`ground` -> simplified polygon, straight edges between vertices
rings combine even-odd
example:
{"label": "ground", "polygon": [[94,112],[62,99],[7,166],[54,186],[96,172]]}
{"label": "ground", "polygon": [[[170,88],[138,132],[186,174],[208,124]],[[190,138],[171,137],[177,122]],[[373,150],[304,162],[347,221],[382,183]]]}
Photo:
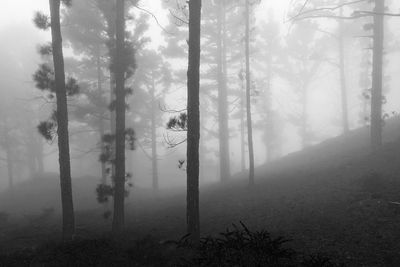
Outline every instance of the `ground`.
{"label": "ground", "polygon": [[[203,236],[215,235],[229,227],[242,222],[252,229],[265,229],[277,236],[282,235],[291,239],[290,246],[304,255],[320,253],[342,262],[349,266],[400,266],[400,204],[400,159],[399,120],[394,119],[385,126],[385,145],[378,151],[373,153],[369,150],[368,129],[360,129],[286,157],[257,169],[256,187],[252,188],[247,187],[246,173],[236,174],[228,183],[208,185],[201,189],[201,228]],[[132,239],[140,240],[150,235],[160,244],[165,244],[167,240],[178,239],[185,234],[185,198],[184,189],[155,194],[150,190],[134,188],[126,206],[127,216],[127,232]],[[10,219],[3,218],[0,245],[3,252],[19,250],[37,246],[52,239],[60,234],[58,212],[48,209],[37,215],[15,216],[10,213]],[[81,240],[99,238],[109,231],[111,222],[102,217],[105,208],[98,204],[96,209],[94,190],[88,192],[77,192],[76,198],[82,203],[77,214],[77,237]],[[22,199],[26,202],[29,195],[39,188],[51,190],[48,180],[54,178],[47,177],[25,186],[21,185],[13,195],[5,194],[0,198],[4,211],[12,207],[21,214],[42,206],[11,200]],[[57,202],[56,181],[52,193],[38,200],[41,204]],[[90,184],[91,179],[87,178],[79,182]]]}

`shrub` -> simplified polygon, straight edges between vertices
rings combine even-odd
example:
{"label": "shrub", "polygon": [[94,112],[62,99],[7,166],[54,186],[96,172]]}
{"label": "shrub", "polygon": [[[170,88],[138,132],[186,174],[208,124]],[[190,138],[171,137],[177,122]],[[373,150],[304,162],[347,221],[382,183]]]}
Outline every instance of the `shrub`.
{"label": "shrub", "polygon": [[273,238],[270,233],[264,230],[258,231],[251,231],[240,221],[241,227],[234,225],[232,230],[227,229],[225,232],[220,233],[218,237],[208,237],[201,239],[199,247],[192,246],[186,237],[178,242],[178,246],[183,247],[189,247],[195,250],[194,256],[188,259],[183,259],[183,266],[287,266],[294,256],[294,250],[283,247],[289,240],[280,236]]}

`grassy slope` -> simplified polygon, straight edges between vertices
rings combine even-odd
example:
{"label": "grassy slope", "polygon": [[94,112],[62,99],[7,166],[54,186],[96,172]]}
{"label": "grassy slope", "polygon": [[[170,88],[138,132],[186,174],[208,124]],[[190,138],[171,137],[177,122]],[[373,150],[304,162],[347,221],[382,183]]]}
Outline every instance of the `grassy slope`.
{"label": "grassy slope", "polygon": [[[392,120],[385,128],[386,145],[374,155],[370,153],[368,147],[368,134],[366,130],[357,130],[345,137],[335,138],[301,152],[295,153],[269,165],[263,166],[257,169],[257,186],[253,189],[247,188],[246,174],[239,174],[226,184],[208,186],[201,189],[201,224],[204,235],[217,233],[234,223],[242,221],[252,228],[265,228],[274,233],[294,238],[293,246],[306,252],[323,251],[331,255],[345,259],[356,267],[364,263],[368,266],[397,266],[400,262],[399,245],[400,206],[389,202],[400,201],[400,142],[397,138],[400,126],[399,120]],[[142,237],[149,234],[165,239],[181,237],[185,231],[185,193],[180,191],[161,193],[157,196],[144,189],[134,189],[127,205],[127,224],[132,236]],[[35,231],[28,230],[32,224],[27,222],[3,228],[2,248],[8,248],[32,245],[47,239],[59,231],[59,221],[56,217],[45,224],[36,225]],[[110,224],[101,218],[102,208],[92,209],[95,205],[93,191],[82,191],[83,186],[75,185],[77,201],[81,211],[78,211],[78,236],[90,237],[108,230]],[[21,186],[12,199],[20,199],[27,194],[28,188],[34,188],[30,194],[46,186],[45,191],[57,193],[31,195],[35,201],[13,203],[12,207],[23,213],[30,209],[41,207],[59,202],[57,181],[51,187],[45,178],[43,182],[37,181],[34,186]],[[10,203],[10,196],[1,196],[1,203]],[[76,183],[96,184],[95,180],[86,179]]]}

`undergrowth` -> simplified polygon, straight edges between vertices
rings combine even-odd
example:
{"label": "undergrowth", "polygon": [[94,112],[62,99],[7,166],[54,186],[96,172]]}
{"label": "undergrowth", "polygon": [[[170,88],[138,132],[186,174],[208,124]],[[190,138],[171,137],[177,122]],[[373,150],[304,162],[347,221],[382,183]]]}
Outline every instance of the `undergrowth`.
{"label": "undergrowth", "polygon": [[158,242],[155,238],[148,237],[138,241],[129,241],[121,239],[114,239],[105,238],[90,240],[78,240],[60,243],[51,242],[36,248],[25,249],[6,255],[0,255],[0,266],[44,266],[125,266],[179,266],[183,267],[220,266],[254,267],[269,266],[278,267],[282,266],[325,267],[336,267],[340,266],[321,254],[306,256],[297,253],[289,246],[291,240],[281,236],[274,237],[266,230],[251,231],[242,221],[239,226],[233,225],[232,229],[227,229],[216,236],[202,238],[199,244],[195,245],[190,242],[189,236],[184,237],[178,241]]}

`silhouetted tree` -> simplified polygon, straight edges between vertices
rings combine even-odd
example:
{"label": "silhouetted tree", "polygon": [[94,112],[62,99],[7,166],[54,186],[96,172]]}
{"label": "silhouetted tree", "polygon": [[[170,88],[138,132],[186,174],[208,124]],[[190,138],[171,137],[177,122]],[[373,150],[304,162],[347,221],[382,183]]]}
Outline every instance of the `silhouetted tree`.
{"label": "silhouetted tree", "polygon": [[250,4],[249,0],[246,0],[245,5],[245,23],[246,27],[245,30],[245,49],[246,71],[246,110],[248,143],[249,157],[249,186],[253,186],[255,182],[254,179],[254,159],[253,138],[252,127],[251,104],[251,81],[250,72],[251,74],[250,67]]}
{"label": "silhouetted tree", "polygon": [[187,86],[188,93],[187,111],[188,109],[187,130],[187,198],[187,230],[190,235],[192,240],[197,243],[200,238],[199,194],[199,150],[200,128],[199,95],[199,86],[200,52],[201,8],[201,0],[189,0],[189,35],[188,46],[189,44],[188,59]]}
{"label": "silhouetted tree", "polygon": [[124,210],[125,188],[125,113],[126,109],[125,94],[125,84],[126,58],[124,58],[125,44],[125,0],[117,0],[116,5],[116,42],[115,57],[113,63],[116,84],[115,97],[116,122],[115,147],[115,175],[114,204],[113,223],[112,228],[114,233],[117,233],[121,231],[124,225]]}
{"label": "silhouetted tree", "polygon": [[[46,50],[52,54],[54,71],[46,64],[42,64],[34,76],[36,83],[36,87],[43,90],[48,90],[52,93],[55,93],[56,101],[56,111],[53,117],[53,121],[42,123],[39,125],[39,129],[46,137],[51,139],[51,129],[56,126],[57,130],[59,154],[60,182],[61,186],[61,197],[63,221],[63,238],[67,240],[72,239],[75,231],[75,223],[73,203],[71,179],[70,156],[69,145],[68,122],[67,93],[70,88],[69,93],[77,91],[77,87],[74,80],[70,79],[66,87],[64,64],[64,60],[62,44],[62,40],[60,22],[60,0],[49,0],[50,10],[50,19],[44,14],[37,13],[35,19],[36,25],[42,29],[51,28],[52,41],[50,46],[46,49],[42,49],[42,53]],[[71,1],[62,1],[67,5],[71,5]],[[54,80],[49,77],[54,76]]]}

